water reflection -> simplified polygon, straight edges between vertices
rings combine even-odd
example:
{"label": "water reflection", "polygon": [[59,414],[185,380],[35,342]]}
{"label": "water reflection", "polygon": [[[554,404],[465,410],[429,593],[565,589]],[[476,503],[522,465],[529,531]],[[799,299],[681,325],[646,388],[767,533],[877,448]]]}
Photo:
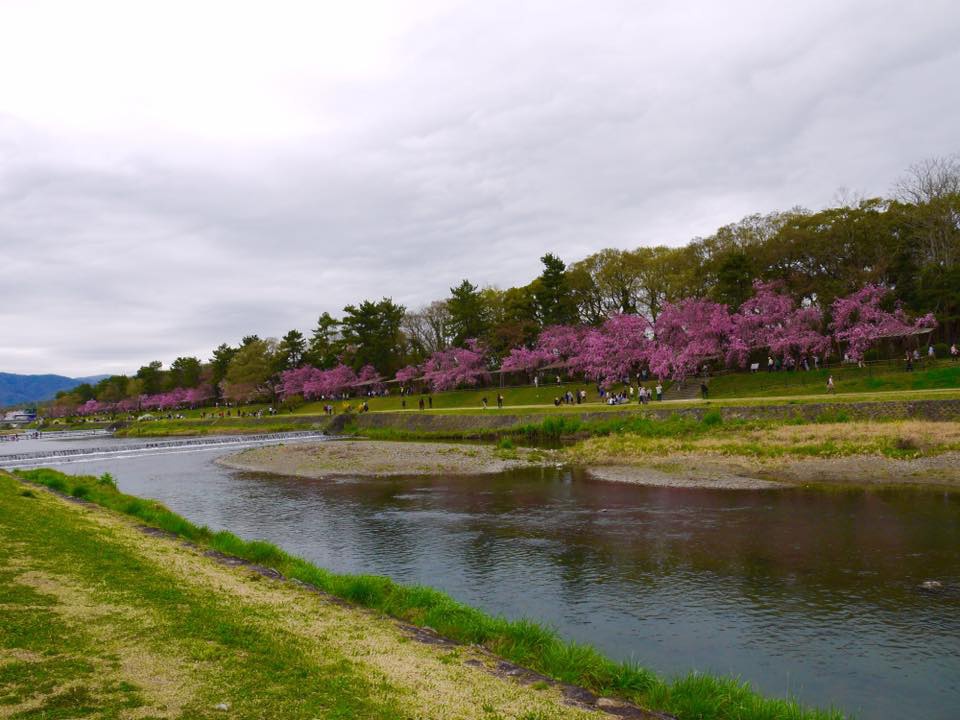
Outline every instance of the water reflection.
{"label": "water reflection", "polygon": [[814,704],[835,703],[864,717],[955,718],[960,704],[960,602],[957,592],[934,595],[916,591],[918,583],[933,577],[954,588],[960,586],[960,499],[956,494],[897,490],[864,492],[762,491],[727,492],[638,487],[592,481],[577,473],[548,470],[520,471],[493,477],[305,480],[227,471],[211,463],[219,450],[191,454],[65,466],[70,472],[113,472],[124,491],[158,498],[195,521],[272,541],[335,571],[384,573],[399,580],[440,587],[465,602],[513,617],[529,616],[554,625],[567,637],[597,645],[613,657],[633,659],[667,673],[703,670],[740,675],[771,694],[793,693]]}

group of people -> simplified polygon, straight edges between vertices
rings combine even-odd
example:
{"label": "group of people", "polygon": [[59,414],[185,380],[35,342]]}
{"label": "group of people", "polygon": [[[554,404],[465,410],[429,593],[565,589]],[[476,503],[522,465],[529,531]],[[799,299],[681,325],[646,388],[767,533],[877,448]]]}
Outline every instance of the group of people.
{"label": "group of people", "polygon": [[6,441],[7,442],[11,442],[18,441],[22,439],[40,439],[40,430],[34,430],[32,431],[27,431],[22,433],[4,434],[0,434],[0,442]]}
{"label": "group of people", "polygon": [[[502,409],[504,404],[504,398],[502,394],[498,392],[496,399],[498,409]],[[482,407],[484,410],[488,409],[488,399],[485,395],[481,400]]]}
{"label": "group of people", "polygon": [[586,401],[586,391],[581,389],[580,389],[575,392],[568,390],[561,395],[554,398],[554,405],[558,407],[563,404],[580,404]]}
{"label": "group of people", "polygon": [[793,371],[798,369],[802,369],[806,371],[815,370],[819,370],[821,366],[821,360],[819,356],[815,354],[810,356],[805,355],[800,358],[799,362],[789,355],[782,358],[775,358],[771,355],[768,355],[767,362],[767,372],[788,371]]}

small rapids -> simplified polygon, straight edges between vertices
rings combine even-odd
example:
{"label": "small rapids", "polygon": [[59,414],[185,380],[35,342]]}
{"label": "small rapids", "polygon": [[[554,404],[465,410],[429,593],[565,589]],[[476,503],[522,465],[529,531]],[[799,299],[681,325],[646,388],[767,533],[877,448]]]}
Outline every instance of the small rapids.
{"label": "small rapids", "polygon": [[[328,439],[321,431],[292,431],[269,433],[195,438],[169,439],[109,446],[62,448],[0,455],[0,467],[7,469],[42,466],[52,461],[59,463],[79,460],[119,458],[155,452],[172,451],[185,449],[198,450],[209,448],[252,446],[280,441],[284,442]],[[73,439],[80,436],[72,434]]]}

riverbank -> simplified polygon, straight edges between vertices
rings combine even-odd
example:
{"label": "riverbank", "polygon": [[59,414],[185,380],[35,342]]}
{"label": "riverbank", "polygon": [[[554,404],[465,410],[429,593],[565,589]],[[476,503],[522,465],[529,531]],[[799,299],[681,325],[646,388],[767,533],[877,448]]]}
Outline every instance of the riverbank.
{"label": "riverbank", "polygon": [[757,488],[812,484],[960,486],[960,422],[932,422],[908,421],[755,425],[700,422],[700,427],[680,425],[672,436],[653,427],[585,439],[562,451],[564,462],[585,466],[598,478],[639,484],[733,488]]}
{"label": "riverbank", "polygon": [[[637,667],[612,663],[586,647],[570,645],[532,623],[491,618],[430,589],[399,586],[384,578],[331,575],[272,546],[198,528],[154,502],[119,494],[107,478],[78,478],[46,470],[20,474],[81,500],[73,504],[0,472],[0,589],[6,609],[0,616],[0,666],[13,678],[2,709],[74,716],[96,711],[105,716],[214,717],[526,718],[655,717],[623,703],[627,701],[681,718],[793,718],[811,720],[842,717],[839,713],[801,710],[792,702],[760,698],[738,682],[694,674],[668,683]],[[500,658],[534,669],[532,673]]]}
{"label": "riverbank", "polygon": [[548,452],[536,449],[446,443],[390,442],[368,440],[352,441],[338,441],[252,448],[218,459],[217,463],[233,469],[271,473],[297,477],[318,478],[350,475],[357,476],[490,474],[541,463],[547,459]]}

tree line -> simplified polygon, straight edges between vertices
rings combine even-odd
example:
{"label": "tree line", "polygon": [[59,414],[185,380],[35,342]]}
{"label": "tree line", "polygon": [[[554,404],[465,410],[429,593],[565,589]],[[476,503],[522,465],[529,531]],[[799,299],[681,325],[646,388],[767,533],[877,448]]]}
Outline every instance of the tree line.
{"label": "tree line", "polygon": [[509,288],[481,287],[466,278],[451,288],[448,296],[411,310],[383,297],[345,306],[337,318],[324,311],[308,335],[294,328],[278,339],[247,335],[238,345],[220,344],[206,361],[193,357],[179,357],[166,369],[157,361],[140,368],[134,376],[113,376],[93,386],[84,385],[58,397],[62,403],[117,402],[125,398],[157,395],[180,389],[207,387],[219,400],[242,401],[275,386],[285,371],[307,366],[321,370],[374,368],[379,377],[392,378],[405,367],[423,367],[434,357],[462,355],[481,345],[488,365],[497,366],[515,350],[536,347],[543,330],[559,326],[601,328],[615,315],[641,316],[653,327],[666,309],[692,299],[726,306],[734,314],[755,295],[755,282],[773,284],[799,308],[815,308],[829,326],[837,300],[871,287],[883,288],[882,304],[891,312],[895,306],[911,316],[931,315],[937,320],[932,342],[954,343],[960,323],[960,156],[927,160],[914,165],[897,181],[889,198],[845,198],[827,209],[812,211],[801,208],[749,216],[679,247],[657,246],[628,250],[607,248],[569,264],[551,252],[540,257],[541,271],[529,284]]}

